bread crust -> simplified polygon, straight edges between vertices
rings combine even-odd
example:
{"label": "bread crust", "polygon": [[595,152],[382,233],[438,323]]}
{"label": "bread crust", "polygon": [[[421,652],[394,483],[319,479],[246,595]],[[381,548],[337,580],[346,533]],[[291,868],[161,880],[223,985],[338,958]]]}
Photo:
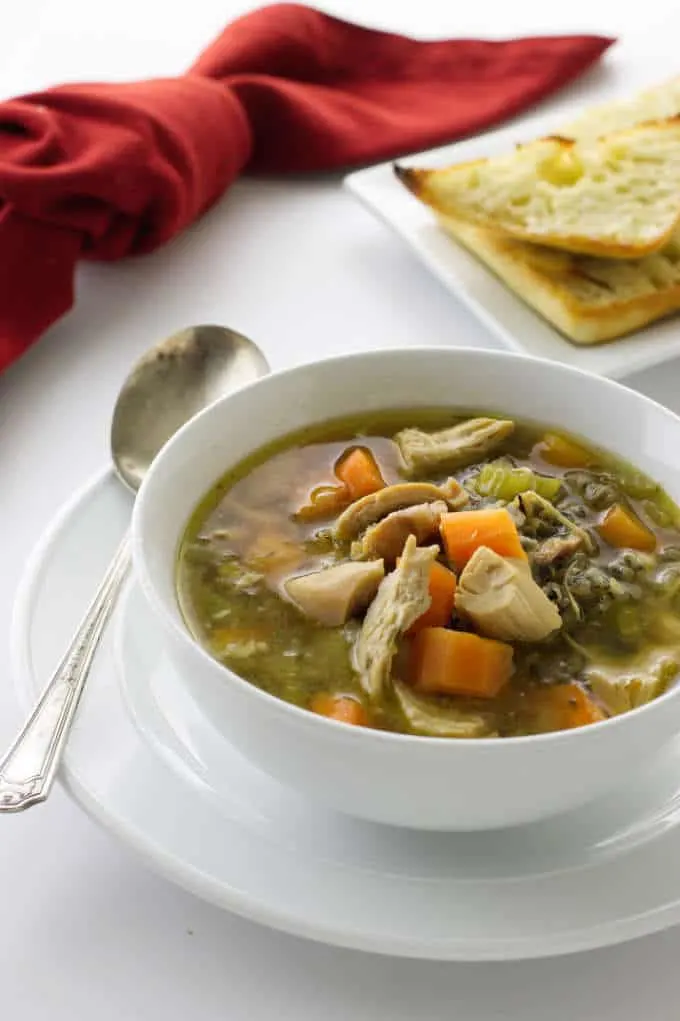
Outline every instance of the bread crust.
{"label": "bread crust", "polygon": [[489,229],[447,216],[438,215],[438,221],[449,236],[462,245],[483,263],[519,297],[553,325],[569,340],[580,345],[595,345],[627,335],[650,323],[680,310],[680,236],[675,236],[672,244],[664,252],[624,264],[616,260],[606,260],[566,253],[528,243]]}

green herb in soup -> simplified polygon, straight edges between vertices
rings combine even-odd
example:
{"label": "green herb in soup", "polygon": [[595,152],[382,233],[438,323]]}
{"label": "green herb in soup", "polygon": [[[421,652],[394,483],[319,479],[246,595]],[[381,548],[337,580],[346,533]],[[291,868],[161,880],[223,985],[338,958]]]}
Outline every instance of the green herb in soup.
{"label": "green herb in soup", "polygon": [[662,694],[680,671],[680,511],[659,486],[624,462],[554,430],[492,416],[454,417],[448,411],[420,409],[357,417],[310,428],[261,450],[223,478],[204,498],[189,522],[178,554],[178,593],[189,628],[212,655],[253,684],[289,702],[348,724],[441,737],[510,737],[587,725],[630,710]]}

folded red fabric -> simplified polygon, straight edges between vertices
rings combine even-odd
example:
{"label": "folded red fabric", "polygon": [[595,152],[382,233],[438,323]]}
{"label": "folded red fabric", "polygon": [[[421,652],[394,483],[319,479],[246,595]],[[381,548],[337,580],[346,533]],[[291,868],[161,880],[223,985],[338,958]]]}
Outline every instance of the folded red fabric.
{"label": "folded red fabric", "polygon": [[74,269],[79,258],[110,260],[155,249],[200,216],[241,172],[276,173],[327,170],[386,158],[470,134],[520,111],[575,77],[600,56],[613,40],[594,36],[545,37],[496,42],[471,40],[425,42],[359,27],[297,4],[280,3],[254,11],[231,24],[182,77],[133,83],[66,85],[0,104],[0,370],[72,306]]}

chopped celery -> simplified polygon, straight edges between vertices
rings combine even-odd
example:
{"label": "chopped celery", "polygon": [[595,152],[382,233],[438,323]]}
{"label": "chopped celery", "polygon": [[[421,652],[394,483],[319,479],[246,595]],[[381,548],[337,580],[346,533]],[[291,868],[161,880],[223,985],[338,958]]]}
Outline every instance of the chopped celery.
{"label": "chopped celery", "polygon": [[651,499],[644,502],[643,507],[647,515],[658,527],[665,528],[676,528],[680,526],[680,515],[678,507],[660,486]]}
{"label": "chopped celery", "polygon": [[483,466],[471,482],[478,494],[509,502],[517,496],[530,490],[551,501],[557,497],[562,487],[561,479],[535,473],[529,467],[515,467],[505,460],[496,460]]}
{"label": "chopped celery", "polygon": [[625,464],[618,467],[619,479],[627,495],[633,499],[657,498],[660,488],[657,484],[642,473]]}

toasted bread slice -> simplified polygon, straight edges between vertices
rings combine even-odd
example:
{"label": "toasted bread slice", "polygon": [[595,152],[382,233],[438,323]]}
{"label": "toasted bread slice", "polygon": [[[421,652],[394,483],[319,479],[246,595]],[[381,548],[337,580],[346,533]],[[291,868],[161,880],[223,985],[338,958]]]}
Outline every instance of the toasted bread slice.
{"label": "toasted bread slice", "polygon": [[559,130],[560,135],[582,141],[595,139],[615,131],[621,131],[645,122],[664,119],[680,114],[680,75],[639,93],[632,97],[587,108],[584,112],[573,120],[561,126]]}
{"label": "toasted bread slice", "polygon": [[572,341],[581,345],[593,345],[625,335],[680,309],[680,231],[663,251],[629,262],[572,254],[518,240],[507,235],[449,217],[438,216],[443,229],[493,271],[508,287]]}
{"label": "toasted bread slice", "polygon": [[519,147],[513,153],[436,170],[395,168],[400,179],[417,196],[439,213],[502,231],[516,238],[577,253],[624,259],[636,258],[661,249],[680,223],[680,119],[674,118],[648,123],[589,142],[550,136]]}

